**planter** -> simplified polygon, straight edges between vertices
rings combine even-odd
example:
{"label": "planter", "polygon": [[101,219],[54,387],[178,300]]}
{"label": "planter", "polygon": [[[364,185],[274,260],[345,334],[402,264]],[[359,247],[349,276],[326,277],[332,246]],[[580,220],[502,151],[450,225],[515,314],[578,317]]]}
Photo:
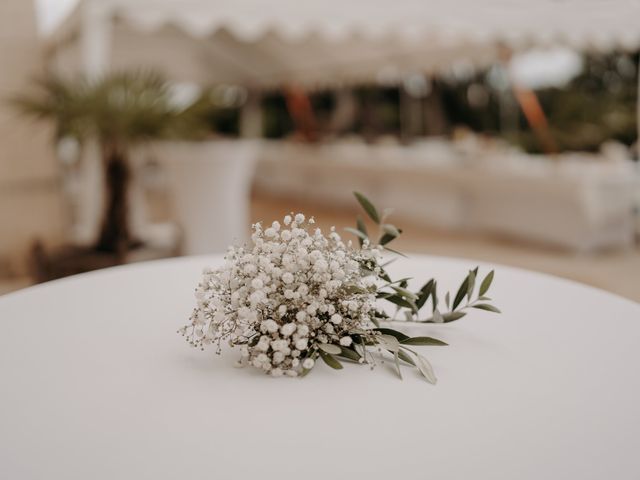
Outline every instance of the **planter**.
{"label": "planter", "polygon": [[251,181],[259,148],[259,141],[251,140],[227,140],[221,141],[186,142],[159,142],[155,149],[156,155],[166,171],[169,189],[173,200],[174,212],[184,234],[183,253],[188,255],[224,252],[230,244],[243,242],[248,235]]}

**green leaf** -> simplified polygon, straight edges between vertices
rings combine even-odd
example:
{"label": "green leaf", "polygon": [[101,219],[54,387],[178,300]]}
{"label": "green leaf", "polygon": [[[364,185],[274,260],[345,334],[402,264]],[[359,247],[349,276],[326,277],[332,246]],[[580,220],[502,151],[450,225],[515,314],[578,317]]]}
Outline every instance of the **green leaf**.
{"label": "green leaf", "polygon": [[428,299],[431,294],[432,288],[434,281],[435,280],[431,279],[420,289],[418,296],[418,300],[416,301],[416,305],[418,309],[422,308]]}
{"label": "green leaf", "polygon": [[492,312],[497,313],[502,313],[498,308],[492,305],[488,304],[477,304],[472,306],[472,308],[474,308]]}
{"label": "green leaf", "polygon": [[390,277],[387,272],[383,269],[381,269],[379,274],[378,277],[388,282],[390,282],[392,281]]}
{"label": "green leaf", "polygon": [[324,343],[322,343],[318,345],[320,349],[329,354],[334,354],[336,355],[341,353],[341,349],[340,346],[332,344]]}
{"label": "green leaf", "polygon": [[350,284],[345,286],[341,289],[344,293],[349,295],[356,294],[362,294],[367,293],[367,290],[357,285]]}
{"label": "green leaf", "polygon": [[450,294],[448,291],[445,295],[445,304],[448,310],[450,307]]}
{"label": "green leaf", "polygon": [[357,217],[356,226],[357,224],[357,229],[366,236],[368,237],[368,232],[365,224],[363,219],[359,214]]}
{"label": "green leaf", "polygon": [[356,229],[349,227],[345,227],[344,230],[355,235],[361,240],[368,240],[368,237],[360,231]]}
{"label": "green leaf", "polygon": [[401,232],[400,232],[398,228],[391,224],[382,224],[381,226],[383,231],[387,234],[395,237],[399,236]]}
{"label": "green leaf", "polygon": [[449,312],[442,315],[443,321],[446,323],[454,321],[464,317],[468,313],[460,311],[456,311],[454,312]]}
{"label": "green leaf", "polygon": [[440,340],[430,337],[423,336],[419,337],[413,337],[400,341],[402,345],[413,345],[428,346],[426,345],[433,346],[447,346],[448,344]]}
{"label": "green leaf", "polygon": [[341,347],[341,353],[338,355],[340,356],[356,362],[357,362],[361,359],[361,355],[351,348],[345,347]]}
{"label": "green leaf", "polygon": [[468,277],[467,299],[470,301],[472,296],[475,285],[476,277],[478,268],[476,266],[476,269],[469,272]]}
{"label": "green leaf", "polygon": [[444,323],[444,318],[443,318],[441,313],[440,313],[439,309],[436,308],[433,313],[433,322],[436,323]]}
{"label": "green leaf", "polygon": [[394,353],[394,361],[398,375],[401,380],[403,379],[400,366],[399,359],[399,350],[396,350]]}
{"label": "green leaf", "polygon": [[439,300],[437,294],[437,281],[434,281],[432,288],[431,297],[432,295],[432,309],[434,313],[437,308]]}
{"label": "green leaf", "polygon": [[368,215],[376,224],[380,224],[380,217],[377,210],[369,200],[361,193],[357,192],[353,192],[357,200]]}
{"label": "green leaf", "polygon": [[393,329],[387,328],[375,328],[374,330],[386,335],[389,335],[395,337],[398,341],[402,342],[402,341],[410,338],[410,337],[399,331]]}
{"label": "green leaf", "polygon": [[435,384],[437,383],[437,379],[431,365],[426,358],[418,354],[414,354],[416,355],[416,366],[422,374],[430,383]]}
{"label": "green leaf", "polygon": [[376,336],[375,339],[378,344],[391,351],[395,352],[399,349],[400,345],[398,339],[393,336],[389,335],[381,334],[383,335]]}
{"label": "green leaf", "polygon": [[418,296],[405,288],[393,285],[390,286],[394,290],[404,298],[414,301],[418,299]]}
{"label": "green leaf", "polygon": [[378,243],[381,245],[385,246],[386,245],[396,238],[397,237],[392,235],[386,234],[384,234],[380,239]]}
{"label": "green leaf", "polygon": [[492,283],[494,276],[494,270],[490,271],[483,280],[480,287],[479,294],[480,296],[484,296],[486,294],[490,287]]}
{"label": "green leaf", "polygon": [[384,299],[400,307],[407,308],[411,309],[412,311],[417,312],[417,308],[414,303],[407,300],[397,295],[392,295]]}
{"label": "green leaf", "polygon": [[453,302],[452,309],[454,310],[458,307],[465,296],[466,295],[467,295],[469,283],[469,275],[467,275],[467,276],[462,283],[459,288]]}
{"label": "green leaf", "polygon": [[411,359],[411,358],[404,350],[400,349],[398,352],[398,357],[402,360],[411,365],[416,366],[415,362]]}
{"label": "green leaf", "polygon": [[342,369],[343,367],[341,363],[334,357],[331,354],[320,351],[320,356],[325,363],[329,366],[334,369]]}

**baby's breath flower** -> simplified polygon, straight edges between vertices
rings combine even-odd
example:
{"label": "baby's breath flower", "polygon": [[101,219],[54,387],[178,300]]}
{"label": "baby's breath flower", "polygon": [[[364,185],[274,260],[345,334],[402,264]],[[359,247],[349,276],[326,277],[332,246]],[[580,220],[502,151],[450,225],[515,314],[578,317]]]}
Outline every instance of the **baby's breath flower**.
{"label": "baby's breath flower", "polygon": [[352,343],[352,338],[348,336],[344,336],[346,337],[342,337],[339,342],[341,346],[349,347]]}
{"label": "baby's breath flower", "polygon": [[[240,350],[239,366],[252,366],[274,377],[286,376],[293,377],[302,376],[315,366],[318,357],[334,368],[340,368],[338,356],[373,366],[376,358],[393,352],[397,370],[400,375],[400,359],[413,363],[429,382],[435,383],[436,379],[427,360],[405,345],[446,344],[433,338],[423,337],[406,338],[400,345],[396,339],[405,335],[387,328],[377,329],[381,322],[397,321],[375,307],[377,298],[393,303],[399,317],[426,323],[441,323],[445,317],[450,321],[463,317],[466,309],[475,308],[498,312],[485,295],[493,279],[493,270],[481,282],[475,283],[479,269],[470,270],[461,288],[468,298],[462,305],[457,298],[449,312],[440,312],[436,306],[439,297],[433,279],[417,294],[406,290],[407,280],[392,282],[380,261],[383,246],[370,242],[364,224],[359,219],[355,233],[361,240],[358,246],[343,240],[332,226],[327,236],[318,228],[311,227],[315,222],[312,216],[307,220],[303,214],[291,212],[281,222],[275,221],[264,228],[259,222],[252,225],[251,244],[228,248],[222,267],[205,269],[195,292],[196,304],[188,324],[177,331],[193,346],[202,349],[214,344],[219,354],[223,343]],[[380,216],[376,208],[360,193],[354,194],[370,219],[379,226],[380,242],[386,244],[401,232],[392,225],[384,222],[387,214]],[[414,302],[416,295],[423,299],[425,293],[434,316],[420,321],[416,306],[422,307],[425,302]],[[478,298],[472,299],[472,285],[479,285]],[[408,351],[416,361],[406,357]]]}
{"label": "baby's breath flower", "polygon": [[247,247],[231,247],[226,254],[224,265],[217,269],[206,269],[196,292],[196,307],[191,317],[191,324],[180,330],[192,345],[199,347],[215,344],[219,352],[222,341],[240,348],[241,364],[251,365],[273,376],[297,376],[302,370],[313,368],[321,342],[349,346],[351,342],[350,331],[370,329],[369,311],[375,311],[375,296],[371,291],[372,280],[368,278],[370,273],[360,269],[361,262],[377,257],[381,253],[375,248],[355,249],[344,243],[334,228],[326,238],[318,228],[311,235],[306,228],[314,221],[299,213],[285,216],[282,223],[274,222],[264,230],[260,223],[253,224],[252,244]]}

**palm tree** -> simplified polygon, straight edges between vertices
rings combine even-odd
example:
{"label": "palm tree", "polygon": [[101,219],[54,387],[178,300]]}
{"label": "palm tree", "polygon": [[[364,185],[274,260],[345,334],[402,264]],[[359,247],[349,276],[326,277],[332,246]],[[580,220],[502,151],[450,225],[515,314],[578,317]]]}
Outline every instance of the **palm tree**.
{"label": "palm tree", "polygon": [[194,136],[202,130],[193,111],[177,108],[172,101],[170,85],[160,74],[150,71],[112,73],[93,81],[83,78],[70,80],[55,76],[49,76],[36,82],[36,91],[13,99],[13,104],[26,114],[51,121],[55,124],[57,138],[72,136],[80,140],[95,139],[99,144],[105,173],[106,189],[106,203],[99,236],[95,246],[97,250],[123,255],[135,242],[129,227],[127,197],[130,175],[129,158],[131,147],[144,141],[175,136]]}

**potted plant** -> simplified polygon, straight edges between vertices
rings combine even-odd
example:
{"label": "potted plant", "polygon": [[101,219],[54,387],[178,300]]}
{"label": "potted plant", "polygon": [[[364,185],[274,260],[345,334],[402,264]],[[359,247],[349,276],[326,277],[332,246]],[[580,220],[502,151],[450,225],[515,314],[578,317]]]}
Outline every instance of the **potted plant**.
{"label": "potted plant", "polygon": [[132,148],[143,142],[164,138],[196,136],[202,131],[198,115],[191,109],[180,108],[172,102],[171,85],[159,73],[152,71],[137,71],[111,73],[97,79],[77,78],[72,80],[51,75],[37,81],[35,91],[15,98],[13,102],[22,112],[55,123],[55,137],[73,136],[80,141],[95,140],[99,146],[105,175],[106,200],[99,234],[94,245],[95,251],[112,253],[121,259],[127,251],[138,243],[131,233],[129,222],[128,195],[130,180],[130,157]]}

